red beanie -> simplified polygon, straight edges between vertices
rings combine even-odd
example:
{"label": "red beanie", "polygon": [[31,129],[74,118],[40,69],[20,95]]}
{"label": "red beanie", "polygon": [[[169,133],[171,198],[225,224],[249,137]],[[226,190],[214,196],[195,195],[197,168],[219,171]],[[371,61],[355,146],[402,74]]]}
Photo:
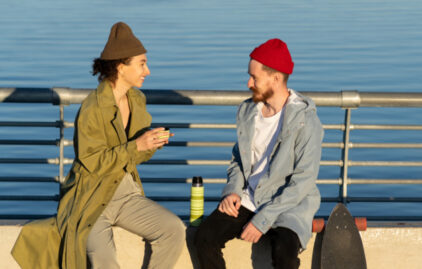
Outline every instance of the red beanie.
{"label": "red beanie", "polygon": [[291,58],[291,56],[287,46],[284,42],[279,39],[271,39],[266,42],[262,44],[251,52],[250,57],[264,65],[274,69],[283,73],[291,74],[293,71],[294,64]]}

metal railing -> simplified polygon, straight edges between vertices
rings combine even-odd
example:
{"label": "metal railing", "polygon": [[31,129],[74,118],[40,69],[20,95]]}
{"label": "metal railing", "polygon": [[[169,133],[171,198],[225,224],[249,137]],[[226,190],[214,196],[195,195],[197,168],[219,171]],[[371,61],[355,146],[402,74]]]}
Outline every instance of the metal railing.
{"label": "metal railing", "polygon": [[[409,130],[422,131],[422,125],[352,124],[351,120],[352,110],[361,107],[417,107],[422,108],[422,93],[402,93],[343,91],[339,92],[300,92],[312,98],[318,107],[340,107],[344,109],[344,122],[340,124],[323,124],[324,130],[340,130],[343,134],[343,141],[333,143],[323,142],[323,148],[333,148],[342,149],[341,158],[337,160],[321,160],[321,166],[336,166],[341,168],[340,177],[331,179],[318,179],[316,184],[334,184],[339,186],[339,197],[323,197],[322,202],[422,202],[422,197],[349,197],[348,192],[348,186],[352,184],[422,184],[422,179],[376,179],[364,178],[358,179],[349,177],[349,168],[355,166],[413,166],[422,167],[422,161],[359,161],[351,160],[349,156],[350,150],[354,148],[374,148],[407,149],[422,148],[422,143],[351,143],[350,134],[352,130]],[[59,167],[58,175],[50,177],[8,177],[0,176],[0,182],[12,181],[17,182],[61,182],[64,178],[64,165],[71,164],[73,160],[64,156],[64,147],[73,145],[73,141],[64,138],[64,129],[74,127],[73,122],[64,121],[64,109],[67,105],[80,103],[93,89],[47,88],[0,88],[0,102],[17,103],[50,103],[59,106],[59,119],[54,122],[22,122],[4,121],[0,122],[0,127],[51,127],[59,129],[59,138],[54,140],[35,140],[1,139],[0,145],[54,145],[59,147],[59,156],[55,158],[8,158],[4,156],[0,156],[0,164],[53,164]],[[235,106],[251,95],[246,91],[176,90],[143,90],[147,98],[148,104],[165,105],[222,105]],[[167,160],[154,159],[145,163],[151,165],[228,165],[230,160],[191,160],[187,159]],[[182,128],[199,129],[203,128],[222,129],[236,129],[235,124],[203,123],[155,123],[151,126],[161,126],[173,128]],[[180,141],[168,143],[168,146],[179,147],[232,147],[235,142],[201,142]],[[0,195],[0,200],[18,200],[55,201],[59,199],[58,195],[44,196],[24,196]],[[142,178],[143,182],[178,183],[191,183],[191,178]],[[158,201],[189,201],[189,197],[164,197],[158,196],[149,198]],[[226,183],[226,178],[204,178],[204,183]],[[422,216],[395,217],[396,220],[404,219],[422,220]],[[206,197],[206,201],[218,201],[221,197]],[[20,216],[0,215],[0,218],[18,218]]]}

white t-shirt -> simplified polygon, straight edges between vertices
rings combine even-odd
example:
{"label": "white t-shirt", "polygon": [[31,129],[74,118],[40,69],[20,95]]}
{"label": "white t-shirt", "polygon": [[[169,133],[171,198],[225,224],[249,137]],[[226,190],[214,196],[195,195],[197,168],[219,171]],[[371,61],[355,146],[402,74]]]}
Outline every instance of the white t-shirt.
{"label": "white t-shirt", "polygon": [[[257,104],[258,113],[255,117],[255,122],[254,137],[252,142],[251,163],[252,164],[251,173],[248,179],[248,186],[243,191],[241,199],[241,205],[254,212],[257,210],[253,199],[255,189],[258,184],[260,179],[268,170],[269,161],[270,155],[275,145],[278,136],[282,129],[283,121],[284,106],[281,111],[270,117],[264,117],[262,114],[262,109],[264,104],[261,102]],[[290,95],[286,103],[297,102],[296,98],[298,98],[294,91],[289,90]]]}

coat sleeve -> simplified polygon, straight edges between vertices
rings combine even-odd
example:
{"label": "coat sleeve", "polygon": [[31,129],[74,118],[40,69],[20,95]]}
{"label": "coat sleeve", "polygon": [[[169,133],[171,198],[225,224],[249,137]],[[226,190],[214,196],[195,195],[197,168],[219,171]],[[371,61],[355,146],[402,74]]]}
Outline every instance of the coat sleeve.
{"label": "coat sleeve", "polygon": [[305,123],[305,127],[300,130],[297,137],[295,148],[295,166],[289,182],[280,195],[276,196],[272,200],[261,207],[251,221],[256,228],[265,233],[269,230],[279,215],[297,206],[311,191],[315,186],[318,174],[321,154],[321,147],[323,135],[323,129],[319,120],[315,114],[310,123]]}
{"label": "coat sleeve", "polygon": [[222,197],[224,197],[232,193],[238,194],[241,198],[242,194],[242,189],[244,185],[245,181],[244,175],[242,171],[242,166],[239,151],[238,143],[236,143],[232,151],[232,158],[231,163],[227,171],[227,179],[228,181],[224,188],[222,193]]}
{"label": "coat sleeve", "polygon": [[[135,150],[135,152],[133,156],[132,156],[135,163],[135,164],[139,164],[147,161],[151,158],[156,151],[156,149],[151,149],[149,150],[141,151]],[[134,140],[144,134],[145,132],[146,131],[150,129],[149,127],[146,127],[141,130],[132,138],[129,140]]]}
{"label": "coat sleeve", "polygon": [[137,161],[144,161],[154,153],[152,152],[138,152],[135,140],[128,141],[127,143],[122,144],[111,147],[107,145],[107,142],[104,125],[99,109],[88,109],[81,110],[76,121],[76,154],[78,159],[87,170],[91,173],[95,173],[99,175],[110,173],[116,170],[122,169],[129,164],[136,164]]}

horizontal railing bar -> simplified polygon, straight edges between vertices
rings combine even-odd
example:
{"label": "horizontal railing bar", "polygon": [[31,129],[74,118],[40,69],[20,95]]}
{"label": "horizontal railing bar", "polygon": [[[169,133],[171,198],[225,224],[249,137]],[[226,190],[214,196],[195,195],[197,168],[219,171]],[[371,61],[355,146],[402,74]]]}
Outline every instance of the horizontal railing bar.
{"label": "horizontal railing bar", "polygon": [[358,130],[422,130],[422,125],[367,125],[355,124],[351,124],[350,127],[351,129]]}
{"label": "horizontal railing bar", "polygon": [[323,124],[323,129],[328,130],[339,130],[344,131],[345,129],[345,125],[341,124]]}
{"label": "horizontal railing bar", "polygon": [[320,163],[321,166],[341,166],[343,165],[343,161],[341,160],[321,160]]}
{"label": "horizontal railing bar", "polygon": [[[349,148],[392,148],[422,148],[422,143],[349,143]],[[173,141],[165,146],[190,147],[233,147],[236,142],[221,142],[199,141]],[[57,140],[0,140],[0,145],[52,145],[59,146],[61,141]],[[331,142],[329,143],[323,143],[322,146],[324,148],[344,148],[344,143],[338,142]],[[64,146],[73,146],[73,140],[63,139]]]}
{"label": "horizontal railing bar", "polygon": [[409,202],[413,203],[417,203],[422,202],[422,197],[350,197],[351,196],[347,197],[347,199],[348,202],[400,202],[407,203]]}
{"label": "horizontal railing bar", "polygon": [[[154,201],[159,202],[186,202],[190,201],[191,197],[189,196],[174,196],[170,197],[166,196],[148,196],[148,198]],[[204,197],[204,201],[207,202],[219,202],[221,199],[221,197],[214,196],[212,197]]]}
{"label": "horizontal railing bar", "polygon": [[[422,125],[384,125],[377,125],[371,124],[373,125],[357,124],[351,124],[350,127],[351,130],[422,130]],[[323,128],[326,130],[339,130],[344,131],[346,127],[342,124],[323,124]]]}
{"label": "horizontal railing bar", "polygon": [[[353,179],[349,178],[348,181],[351,184],[422,184],[422,179]],[[0,177],[0,182],[58,182],[58,177]],[[192,184],[192,178],[142,178],[142,183],[177,183]],[[203,184],[225,184],[228,180],[225,178],[203,178]],[[336,184],[341,185],[341,178],[337,179],[319,179],[315,182],[318,184]]]}
{"label": "horizontal railing bar", "polygon": [[[150,160],[142,164],[151,165],[160,165],[164,164],[169,165],[229,165],[231,161],[227,160],[167,160],[157,159],[155,160]],[[413,162],[391,161],[349,161],[349,166],[422,166],[422,162]],[[17,164],[21,163],[34,164],[59,164],[59,159],[57,158],[0,158],[0,163],[13,163]],[[343,162],[341,160],[335,161],[330,161],[324,160],[320,162],[320,166],[342,166]],[[72,164],[73,160],[74,159],[66,158],[63,161],[64,164]]]}
{"label": "horizontal railing bar", "polygon": [[59,201],[59,195],[0,195],[0,200],[15,201]]}
{"label": "horizontal railing bar", "polygon": [[153,128],[161,127],[176,128],[182,128],[201,129],[236,129],[236,124],[232,124],[212,123],[152,123],[151,126]]}
{"label": "horizontal railing bar", "polygon": [[52,122],[27,122],[21,121],[23,122],[15,121],[0,121],[0,127],[56,127],[56,128],[60,127],[60,121]]}
{"label": "horizontal railing bar", "polygon": [[[418,202],[416,203],[422,202],[422,197],[347,197],[347,202],[402,202],[406,203],[410,202],[413,203]],[[149,199],[159,202],[186,202],[190,201],[191,197],[189,196],[171,196],[173,197],[165,196],[148,196]],[[207,202],[219,202],[222,198],[219,196],[205,196],[204,199]],[[339,202],[340,198],[336,197],[324,197],[320,199],[323,202]],[[6,199],[1,199],[4,197],[0,196],[0,200],[8,200]],[[32,198],[27,200],[33,200]],[[25,199],[26,201],[26,196]]]}
{"label": "horizontal railing bar", "polygon": [[[208,123],[205,124],[201,123],[152,123],[150,127],[155,128],[159,127],[178,128],[203,129],[236,129],[236,124]],[[64,128],[74,128],[74,122],[64,121],[49,122],[45,122],[7,121],[0,121],[0,127],[54,127],[59,128],[62,123]],[[351,124],[350,126],[351,130],[422,130],[422,125],[373,125]],[[323,128],[326,130],[340,130],[344,131],[344,124],[323,124]]]}
{"label": "horizontal railing bar", "polygon": [[323,185],[330,184],[336,184],[340,185],[341,183],[341,179],[317,179],[316,182],[318,184],[322,184],[320,185],[325,184]]}
{"label": "horizontal railing bar", "polygon": [[59,164],[59,159],[57,158],[0,158],[0,163],[17,164]]}
{"label": "horizontal railing bar", "polygon": [[168,165],[229,165],[231,161],[225,160],[160,160],[156,159],[158,160],[150,160],[142,164],[157,165],[165,164]]}
{"label": "horizontal railing bar", "polygon": [[193,142],[185,141],[175,141],[173,142],[168,142],[170,143],[165,146],[175,146],[182,147],[180,146],[189,147],[233,147],[235,143],[233,142],[204,142],[206,141],[201,142],[191,141]]}
{"label": "horizontal railing bar", "polygon": [[[353,179],[349,178],[348,181],[351,184],[422,184],[422,179]],[[0,182],[58,182],[58,177],[0,177]],[[192,184],[192,178],[142,178],[142,183],[177,183]],[[225,178],[203,178],[203,184],[225,184],[228,180]],[[341,185],[341,179],[319,179],[315,182],[318,184],[336,184]]]}
{"label": "horizontal railing bar", "polygon": [[20,220],[27,220],[42,219],[52,217],[56,215],[57,214],[0,214],[0,219],[4,219],[13,220],[11,219]]}
{"label": "horizontal railing bar", "polygon": [[353,184],[422,184],[422,179],[350,179],[349,177],[348,182],[348,183]]}
{"label": "horizontal railing bar", "polygon": [[[376,223],[374,222],[383,221],[389,221],[387,222],[396,221],[404,222],[409,221],[422,221],[422,216],[366,216],[366,217],[368,221],[368,227],[372,227],[376,226],[379,227],[380,223]],[[393,226],[393,227],[402,226],[408,226],[408,225],[404,224],[400,225],[399,223],[397,226]],[[410,227],[411,224],[409,224]],[[371,222],[372,220],[372,224]]]}
{"label": "horizontal railing bar", "polygon": [[344,143],[340,142],[325,142],[327,143],[322,143],[322,147],[325,148],[344,148]]}
{"label": "horizontal railing bar", "polygon": [[0,145],[52,145],[59,146],[60,142],[59,140],[0,140]]}
{"label": "horizontal railing bar", "polygon": [[[143,178],[141,179],[142,183],[184,183],[191,184],[192,182],[192,178]],[[206,184],[214,184],[227,183],[227,179],[225,178],[203,178],[203,183]]]}
{"label": "horizontal railing bar", "polygon": [[[422,107],[422,93],[408,92],[361,92],[353,90],[345,90],[340,92],[318,92],[302,91],[301,93],[313,99],[317,106],[335,106],[345,108],[368,107]],[[250,91],[240,91],[192,90],[147,90],[142,90],[146,96],[148,104],[196,105],[237,105],[252,95]],[[0,102],[39,103],[66,104],[79,104],[94,89],[73,89],[64,87],[46,88],[6,88],[2,87],[0,90]]]}
{"label": "horizontal railing bar", "polygon": [[[349,143],[349,148],[383,148],[387,149],[400,148],[422,148],[422,143]],[[190,141],[173,141],[165,146],[186,147],[233,147],[236,142],[224,142]],[[61,141],[57,140],[0,140],[0,145],[52,145],[59,146]],[[323,143],[322,146],[324,148],[344,148],[344,143],[338,142],[332,143]],[[64,146],[73,146],[73,140],[63,139]]]}
{"label": "horizontal railing bar", "polygon": [[0,177],[0,182],[58,182],[59,178],[57,177],[6,177],[2,176],[4,177]]}
{"label": "horizontal railing bar", "polygon": [[[421,224],[418,222],[422,221],[422,216],[354,216],[357,217],[365,217],[368,222],[368,227],[407,227],[409,226],[420,227]],[[0,214],[0,219],[7,220],[21,220],[23,221],[30,220],[47,218],[55,216],[57,214]],[[178,217],[182,220],[188,222],[190,218],[190,215],[184,214],[178,214]],[[327,215],[317,215],[313,218],[321,218],[327,220],[329,216]],[[208,217],[208,215],[204,215],[204,218]]]}
{"label": "horizontal railing bar", "polygon": [[[171,141],[170,143],[165,146],[180,147],[233,147],[235,143],[233,142],[217,142],[197,141]],[[73,146],[73,140],[64,139],[63,142],[64,142],[64,146]],[[0,139],[0,143],[1,145],[1,141]]]}
{"label": "horizontal railing bar", "polygon": [[[422,221],[422,216],[354,216],[357,217],[365,217],[367,220],[367,226],[370,227],[420,227],[421,225],[420,221]],[[191,216],[188,215],[178,215],[182,220],[188,222]],[[327,215],[317,215],[313,218],[323,219],[328,220],[329,216]],[[209,217],[206,215],[204,215],[204,218]],[[416,223],[410,223],[408,222],[418,222]]]}
{"label": "horizontal railing bar", "polygon": [[[383,148],[387,149],[392,148],[390,149],[399,148],[422,148],[422,143],[349,143],[349,148]],[[344,148],[344,143],[338,142],[328,142],[326,143],[322,143],[322,147],[325,148]]]}
{"label": "horizontal railing bar", "polygon": [[75,125],[74,122],[67,121],[63,121],[63,128],[74,128]]}
{"label": "horizontal railing bar", "polygon": [[[195,129],[236,129],[236,125],[234,124],[211,123],[204,123],[206,124],[200,123],[151,123],[151,128],[165,127],[172,128],[176,128],[180,129],[184,128]],[[74,128],[74,122],[65,122],[64,125],[65,128]]]}
{"label": "horizontal railing bar", "polygon": [[[417,222],[422,221],[422,216],[384,216],[365,216],[357,215],[353,217],[364,217],[366,218],[368,222],[367,223],[368,227],[384,227],[382,224],[383,221],[385,225],[389,227],[410,226],[414,226],[419,227],[420,223],[396,223],[399,222]],[[326,220],[330,217],[327,215],[323,215],[317,214],[319,215],[315,215],[314,219],[318,219],[322,218]]]}
{"label": "horizontal railing bar", "polygon": [[349,143],[349,147],[352,148],[422,148],[422,143]]}
{"label": "horizontal railing bar", "polygon": [[[15,201],[59,201],[59,195],[0,195],[0,200]],[[149,199],[159,202],[167,201],[170,202],[186,202],[191,200],[190,196],[148,196]],[[222,200],[220,196],[205,196],[204,199],[207,202],[213,202]],[[339,198],[335,197],[326,197],[321,199],[322,202],[339,202]]]}
{"label": "horizontal railing bar", "polygon": [[402,161],[349,161],[349,166],[422,166],[422,162],[416,162],[406,161],[408,162]]}

